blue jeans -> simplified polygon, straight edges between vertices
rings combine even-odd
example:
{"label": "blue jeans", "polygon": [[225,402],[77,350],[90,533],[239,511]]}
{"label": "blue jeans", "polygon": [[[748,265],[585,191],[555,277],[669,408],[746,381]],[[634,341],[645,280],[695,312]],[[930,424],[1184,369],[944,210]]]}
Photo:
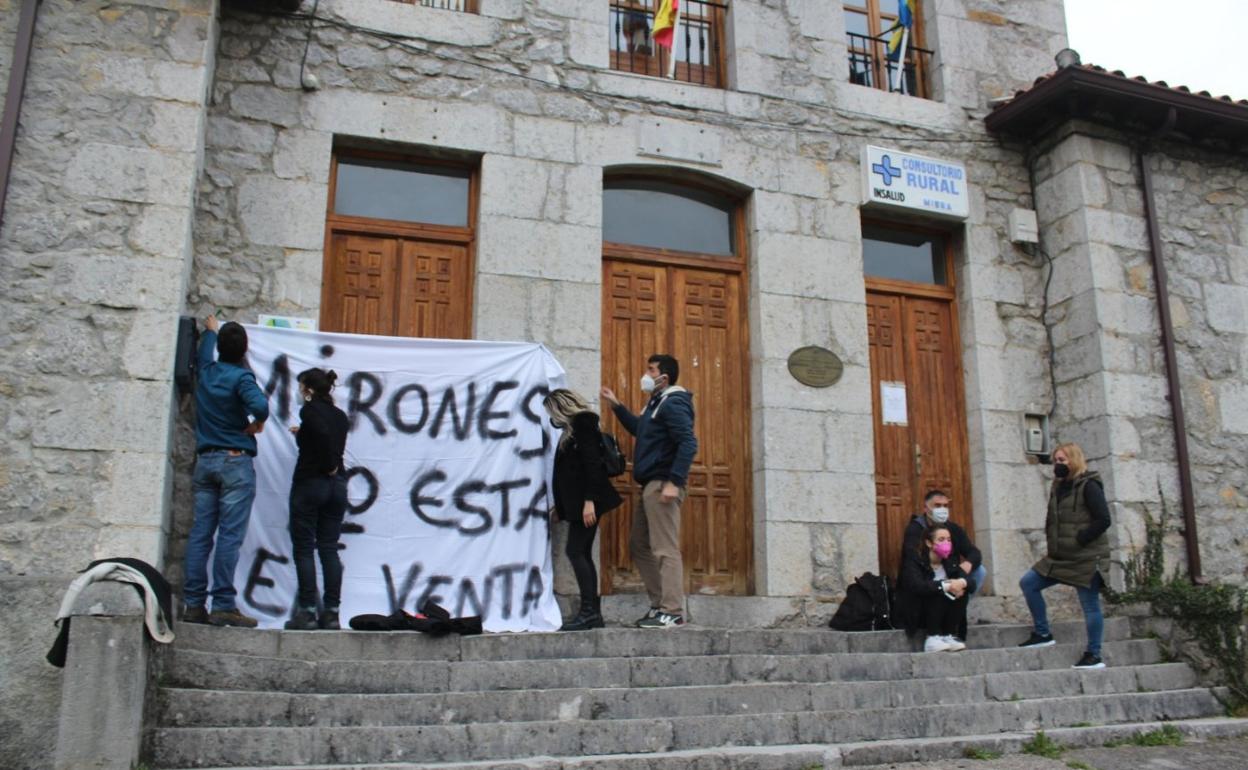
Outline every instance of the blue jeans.
{"label": "blue jeans", "polygon": [[973,570],[970,576],[975,585],[975,590],[970,592],[969,596],[975,596],[982,587],[986,579],[987,572],[985,565],[981,564],[980,566]]}
{"label": "blue jeans", "polygon": [[324,583],[323,604],[325,610],[339,610],[343,568],[338,554],[340,537],[344,514],[348,503],[346,475],[323,476],[293,480],[290,498],[290,531],[298,586],[297,599],[299,608],[316,611],[317,603],[317,590],[314,554],[319,554]]}
{"label": "blue jeans", "polygon": [[253,457],[243,453],[234,456],[223,450],[212,450],[198,456],[193,475],[193,500],[194,518],[185,553],[185,577],[183,599],[187,607],[204,607],[208,593],[207,563],[215,542],[212,576],[212,611],[227,611],[235,609],[234,575],[240,549],[246,533],[256,489],[256,481]]}
{"label": "blue jeans", "polygon": [[[1101,575],[1097,573],[1093,576],[1091,588],[1075,587],[1084,613],[1088,641],[1087,652],[1099,657],[1101,653],[1104,621],[1099,599],[1099,594],[1102,583]],[[1057,580],[1041,575],[1033,569],[1025,573],[1019,583],[1032,616],[1035,633],[1045,636],[1051,635],[1047,614],[1047,607],[1041,591],[1059,583]]]}

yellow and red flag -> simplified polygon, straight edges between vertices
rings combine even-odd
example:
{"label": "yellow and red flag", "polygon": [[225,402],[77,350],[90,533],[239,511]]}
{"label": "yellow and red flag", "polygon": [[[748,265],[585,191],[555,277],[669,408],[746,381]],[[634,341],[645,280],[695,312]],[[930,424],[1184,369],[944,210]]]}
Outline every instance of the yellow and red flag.
{"label": "yellow and red flag", "polygon": [[659,5],[655,12],[652,36],[656,44],[670,50],[673,48],[675,30],[680,0],[659,0]]}

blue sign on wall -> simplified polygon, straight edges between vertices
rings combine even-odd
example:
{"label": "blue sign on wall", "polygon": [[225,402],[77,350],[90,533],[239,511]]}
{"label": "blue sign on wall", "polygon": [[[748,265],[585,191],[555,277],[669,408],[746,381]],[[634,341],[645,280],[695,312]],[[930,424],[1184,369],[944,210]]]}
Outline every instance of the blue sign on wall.
{"label": "blue sign on wall", "polygon": [[966,219],[969,211],[966,168],[960,163],[917,155],[899,150],[868,145],[864,149],[863,163],[864,207],[879,208],[898,208],[944,218]]}

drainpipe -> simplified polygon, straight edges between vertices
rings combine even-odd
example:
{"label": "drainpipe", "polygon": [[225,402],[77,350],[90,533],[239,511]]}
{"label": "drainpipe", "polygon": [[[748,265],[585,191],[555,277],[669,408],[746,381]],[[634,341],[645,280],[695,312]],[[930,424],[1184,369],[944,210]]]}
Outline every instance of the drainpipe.
{"label": "drainpipe", "polygon": [[[1204,583],[1197,529],[1186,425],[1174,341],[1167,273],[1162,254],[1162,244],[1157,218],[1151,168],[1146,161],[1144,149],[1137,147],[1135,155],[1142,172],[1143,193],[1150,248],[1161,328],[1161,340],[1166,367],[1168,390],[1168,399],[1171,404],[1185,534],[1186,551],[1190,578],[1194,584]],[[1152,136],[1154,141],[1159,140],[1173,129],[1177,116],[1172,106],[1161,129]]]}
{"label": "drainpipe", "polygon": [[35,20],[40,0],[23,0],[12,61],[3,114],[0,118],[0,226],[2,226],[8,185],[15,145],[18,119],[23,99],[24,89],[34,34]]}

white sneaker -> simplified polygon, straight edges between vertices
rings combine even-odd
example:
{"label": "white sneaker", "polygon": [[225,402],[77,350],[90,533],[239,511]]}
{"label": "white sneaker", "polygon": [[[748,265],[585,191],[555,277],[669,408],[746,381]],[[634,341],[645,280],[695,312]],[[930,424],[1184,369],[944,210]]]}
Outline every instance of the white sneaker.
{"label": "white sneaker", "polygon": [[966,645],[955,637],[950,635],[941,637],[948,646],[948,651],[961,651],[966,649]]}
{"label": "white sneaker", "polygon": [[946,651],[951,649],[949,644],[944,637],[938,636],[927,636],[924,646],[924,652],[937,652]]}

